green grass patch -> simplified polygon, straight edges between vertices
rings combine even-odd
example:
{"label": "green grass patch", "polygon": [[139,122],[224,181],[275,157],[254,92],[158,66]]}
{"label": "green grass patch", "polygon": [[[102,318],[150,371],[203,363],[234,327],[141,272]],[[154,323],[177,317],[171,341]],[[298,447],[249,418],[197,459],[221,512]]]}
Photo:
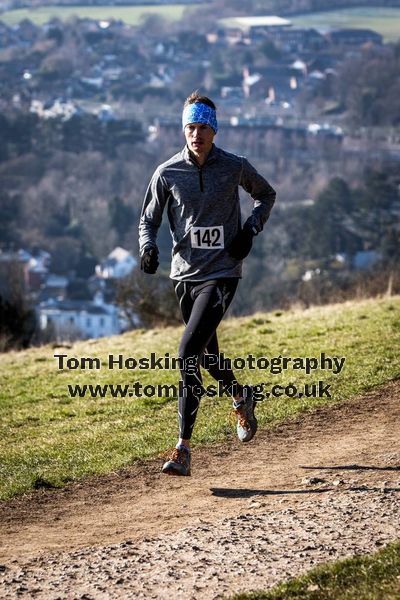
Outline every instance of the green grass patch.
{"label": "green grass patch", "polygon": [[233,596],[230,600],[397,600],[400,596],[400,542],[389,545],[382,550],[372,555],[360,556],[317,567],[306,574],[289,582],[277,586],[266,592],[258,592]]}
{"label": "green grass patch", "polygon": [[[177,427],[177,398],[160,397],[94,398],[70,398],[67,384],[105,384],[178,385],[179,370],[150,370],[108,369],[108,355],[141,358],[154,353],[159,357],[176,356],[182,331],[182,326],[145,331],[141,330],[114,337],[76,343],[70,348],[53,348],[49,346],[0,355],[0,498],[6,498],[42,487],[60,486],[88,475],[106,473],[127,465],[138,459],[153,457],[176,443]],[[400,376],[400,296],[388,299],[372,300],[283,312],[278,311],[223,321],[219,329],[220,347],[228,357],[319,357],[323,351],[327,355],[347,358],[343,369],[337,376],[329,370],[315,371],[308,375],[302,370],[289,369],[273,374],[267,369],[246,369],[235,371],[241,383],[295,384],[299,387],[320,380],[331,385],[332,398],[271,398],[259,403],[257,410],[260,427],[268,427],[323,404],[341,402]],[[196,445],[219,442],[234,434],[230,420],[231,402],[229,398],[203,397],[192,442]],[[63,354],[80,359],[84,357],[100,358],[101,369],[59,369],[53,354]],[[207,374],[204,381],[207,386],[214,382]]]}
{"label": "green grass patch", "polygon": [[[400,8],[374,7],[355,7],[353,8],[346,8],[329,11],[318,12],[303,14],[288,17],[293,26],[299,27],[323,29],[336,28],[352,28],[371,29],[379,33],[383,36],[385,42],[395,42],[400,39]],[[231,27],[237,26],[239,18],[232,17],[219,20],[223,25]]]}
{"label": "green grass patch", "polygon": [[138,25],[145,14],[156,14],[170,20],[181,20],[184,11],[188,8],[187,5],[173,4],[168,5],[105,6],[87,6],[83,5],[73,6],[51,6],[28,9],[28,8],[6,11],[0,15],[0,19],[8,25],[13,25],[17,24],[24,19],[28,19],[37,25],[42,25],[46,23],[54,17],[64,21],[75,16],[82,19],[105,20],[121,20],[130,25]]}
{"label": "green grass patch", "polygon": [[371,29],[381,34],[384,38],[384,42],[394,42],[400,39],[400,8],[374,7],[358,7],[322,12],[313,13],[289,18],[294,26],[304,27],[325,28],[331,27],[336,28],[362,28]]}

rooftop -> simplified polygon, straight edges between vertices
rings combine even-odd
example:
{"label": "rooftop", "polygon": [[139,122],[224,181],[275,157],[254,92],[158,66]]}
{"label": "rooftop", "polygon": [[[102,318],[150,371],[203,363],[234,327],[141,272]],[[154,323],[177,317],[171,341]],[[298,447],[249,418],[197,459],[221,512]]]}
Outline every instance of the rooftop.
{"label": "rooftop", "polygon": [[222,24],[227,27],[233,27],[235,26],[240,28],[247,29],[253,27],[277,27],[290,26],[292,21],[285,19],[278,16],[251,16],[249,17],[235,17],[221,20]]}

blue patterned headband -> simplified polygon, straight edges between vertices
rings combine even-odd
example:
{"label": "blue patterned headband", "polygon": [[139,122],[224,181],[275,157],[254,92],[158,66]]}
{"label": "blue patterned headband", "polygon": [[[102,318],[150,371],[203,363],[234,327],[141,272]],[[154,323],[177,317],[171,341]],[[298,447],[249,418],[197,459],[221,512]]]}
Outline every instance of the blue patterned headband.
{"label": "blue patterned headband", "polygon": [[218,128],[216,114],[215,110],[207,105],[199,102],[187,105],[183,110],[182,119],[182,125],[183,131],[187,125],[193,123],[203,123],[209,125],[217,134]]}

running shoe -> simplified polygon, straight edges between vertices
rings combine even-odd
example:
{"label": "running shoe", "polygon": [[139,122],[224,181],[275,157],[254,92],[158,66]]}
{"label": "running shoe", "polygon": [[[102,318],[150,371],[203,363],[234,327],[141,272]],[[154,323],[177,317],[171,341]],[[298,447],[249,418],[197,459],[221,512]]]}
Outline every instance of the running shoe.
{"label": "running shoe", "polygon": [[251,386],[243,386],[243,390],[244,398],[238,401],[234,401],[233,404],[234,411],[237,417],[237,433],[238,437],[241,442],[249,442],[254,436],[257,430],[257,420],[254,413],[255,403]]}
{"label": "running shoe", "polygon": [[164,464],[162,468],[162,472],[169,475],[187,476],[191,476],[191,472],[190,463],[191,463],[190,450],[185,447],[181,445],[177,448],[174,448],[167,456],[167,460]]}

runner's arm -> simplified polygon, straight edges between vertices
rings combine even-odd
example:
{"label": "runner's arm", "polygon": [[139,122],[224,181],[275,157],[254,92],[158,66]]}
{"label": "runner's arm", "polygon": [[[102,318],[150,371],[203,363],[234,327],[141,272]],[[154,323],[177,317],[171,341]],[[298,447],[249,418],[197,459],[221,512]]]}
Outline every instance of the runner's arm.
{"label": "runner's arm", "polygon": [[158,168],[153,175],[146,192],[142,208],[139,226],[139,242],[140,256],[143,256],[144,252],[152,248],[157,248],[156,241],[159,227],[160,227],[164,208],[169,196],[169,191],[167,190],[165,182]]}
{"label": "runner's arm", "polygon": [[243,157],[240,185],[243,189],[250,194],[254,201],[254,207],[251,216],[247,219],[246,223],[252,230],[255,235],[262,231],[264,225],[268,219],[276,197],[276,192],[264,177],[260,175],[254,167]]}

